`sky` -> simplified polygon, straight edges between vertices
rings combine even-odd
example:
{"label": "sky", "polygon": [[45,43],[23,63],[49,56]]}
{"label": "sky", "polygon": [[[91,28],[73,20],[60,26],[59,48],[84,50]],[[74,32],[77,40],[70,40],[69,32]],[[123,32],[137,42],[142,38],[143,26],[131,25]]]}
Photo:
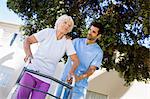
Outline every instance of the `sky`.
{"label": "sky", "polygon": [[17,24],[23,24],[23,22],[19,16],[9,9],[8,9],[6,4],[7,0],[0,0],[0,22],[5,22]]}

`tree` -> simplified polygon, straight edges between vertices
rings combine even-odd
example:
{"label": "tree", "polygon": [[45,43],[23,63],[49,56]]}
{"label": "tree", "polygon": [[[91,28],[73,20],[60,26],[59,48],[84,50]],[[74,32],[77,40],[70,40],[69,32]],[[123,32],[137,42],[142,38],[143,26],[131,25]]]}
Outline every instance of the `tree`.
{"label": "tree", "polygon": [[11,9],[20,16],[25,21],[25,25],[22,29],[25,31],[26,35],[30,35],[46,27],[50,27],[54,26],[54,22],[56,21],[57,17],[65,13],[72,16],[75,22],[75,27],[71,35],[75,37],[77,36],[84,37],[87,33],[87,29],[84,28],[92,21],[96,20],[102,23],[105,29],[103,34],[98,43],[102,48],[104,52],[103,67],[107,69],[108,71],[112,69],[118,71],[121,77],[123,77],[127,84],[129,84],[136,79],[138,81],[148,81],[150,78],[150,49],[149,51],[150,46],[143,46],[145,39],[150,39],[149,20],[150,8],[148,0],[24,0],[8,0],[7,3],[8,8]]}
{"label": "tree", "polygon": [[[25,35],[30,35],[37,32],[38,31],[44,28],[49,27],[53,27],[56,20],[59,16],[65,13],[66,14],[73,16],[74,19],[76,23],[76,26],[84,24],[84,17],[83,19],[80,13],[78,8],[77,10],[76,7],[76,2],[71,0],[70,1],[60,0],[8,0],[7,3],[8,8],[12,9],[15,13],[16,13],[25,21],[25,25],[22,28],[23,31],[25,31]],[[73,3],[74,3],[74,6],[72,6],[70,5]],[[79,30],[81,29],[77,29],[75,30]],[[71,8],[69,7],[71,6]]]}

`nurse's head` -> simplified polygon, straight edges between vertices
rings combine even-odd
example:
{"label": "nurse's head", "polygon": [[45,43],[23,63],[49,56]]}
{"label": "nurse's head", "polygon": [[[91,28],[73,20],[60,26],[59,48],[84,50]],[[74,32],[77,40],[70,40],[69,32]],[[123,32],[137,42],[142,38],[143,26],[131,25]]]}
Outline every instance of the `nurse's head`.
{"label": "nurse's head", "polygon": [[95,41],[100,37],[103,32],[103,28],[102,24],[97,22],[93,22],[90,27],[87,35],[87,39],[91,41]]}
{"label": "nurse's head", "polygon": [[53,27],[57,30],[56,31],[61,33],[66,34],[72,31],[74,25],[74,21],[73,21],[72,17],[65,14],[65,15],[60,16],[56,21],[55,23],[55,27]]}

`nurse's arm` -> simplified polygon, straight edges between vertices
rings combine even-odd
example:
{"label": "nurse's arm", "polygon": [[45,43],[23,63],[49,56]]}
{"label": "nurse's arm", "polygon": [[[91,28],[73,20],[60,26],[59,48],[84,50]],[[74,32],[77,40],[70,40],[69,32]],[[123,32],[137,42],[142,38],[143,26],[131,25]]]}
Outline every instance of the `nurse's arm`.
{"label": "nurse's arm", "polygon": [[85,78],[87,78],[92,75],[95,71],[97,67],[95,66],[90,66],[88,70],[82,75],[78,76],[75,75],[76,82]]}
{"label": "nurse's arm", "polygon": [[80,63],[78,58],[76,54],[72,54],[74,55],[70,55],[70,57],[73,62],[72,68],[71,69],[69,73],[69,74],[74,75],[74,73],[77,68],[79,64]]}
{"label": "nurse's arm", "polygon": [[32,57],[32,54],[30,46],[31,44],[36,43],[38,42],[36,38],[35,39],[34,35],[30,35],[32,36],[27,37],[25,40],[23,45],[24,49],[26,55],[24,59],[25,63],[27,61],[29,57]]}

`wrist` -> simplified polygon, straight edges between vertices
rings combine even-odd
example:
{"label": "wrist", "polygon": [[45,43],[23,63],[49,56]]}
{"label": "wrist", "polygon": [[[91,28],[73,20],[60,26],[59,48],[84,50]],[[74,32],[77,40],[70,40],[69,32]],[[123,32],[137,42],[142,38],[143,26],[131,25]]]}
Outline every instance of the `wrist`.
{"label": "wrist", "polygon": [[79,77],[80,79],[81,80],[87,77],[87,74],[84,74]]}
{"label": "wrist", "polygon": [[74,71],[72,70],[70,70],[69,73],[70,75],[74,75]]}

